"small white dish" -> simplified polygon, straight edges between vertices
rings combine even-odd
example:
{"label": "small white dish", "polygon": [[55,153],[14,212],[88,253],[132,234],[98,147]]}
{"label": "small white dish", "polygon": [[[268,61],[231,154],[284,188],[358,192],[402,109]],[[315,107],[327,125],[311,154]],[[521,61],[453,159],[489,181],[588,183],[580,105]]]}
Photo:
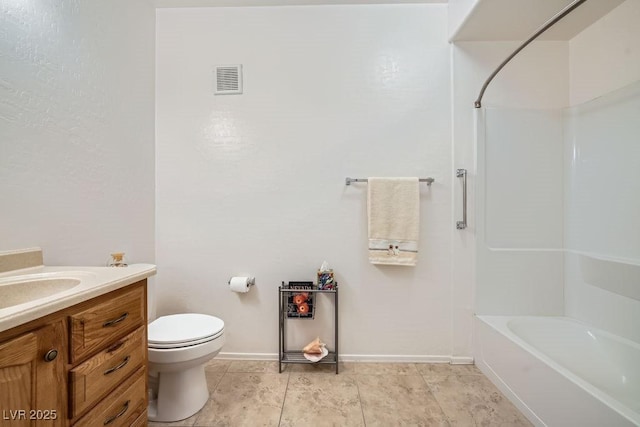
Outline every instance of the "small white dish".
{"label": "small white dish", "polygon": [[322,353],[320,354],[313,354],[303,353],[303,356],[308,360],[312,362],[317,362],[319,361],[328,355],[328,351],[326,347],[322,347]]}

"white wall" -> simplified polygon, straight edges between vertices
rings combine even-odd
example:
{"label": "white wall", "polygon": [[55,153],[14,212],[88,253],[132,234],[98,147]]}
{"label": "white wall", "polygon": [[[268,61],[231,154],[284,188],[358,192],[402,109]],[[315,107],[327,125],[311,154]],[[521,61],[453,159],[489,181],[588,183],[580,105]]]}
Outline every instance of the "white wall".
{"label": "white wall", "polygon": [[130,262],[154,262],[154,15],[152,2],[138,1],[80,2],[76,1],[32,2],[10,0],[0,3],[0,204],[0,250],[39,246],[43,248],[45,263],[52,265],[104,265],[112,251],[125,251]]}
{"label": "white wall", "polygon": [[[416,359],[452,355],[451,236],[454,228],[451,212],[450,60],[445,5],[362,5],[255,8],[168,9],[157,10],[157,252],[160,314],[189,310],[217,315],[226,321],[226,353],[277,353],[277,288],[282,280],[313,280],[316,269],[324,259],[335,269],[340,286],[341,353],[393,360],[395,355]],[[414,268],[369,265],[367,258],[366,184],[343,185],[346,176],[434,176],[433,187],[421,186],[421,228],[418,266]],[[245,88],[242,96],[214,96],[211,88],[214,65],[243,63]],[[331,344],[330,314],[324,309],[314,322],[290,322],[294,345],[309,341],[317,333]],[[230,275],[255,274],[257,286],[247,295],[232,294],[225,285]]]}
{"label": "white wall", "polygon": [[572,105],[592,100],[567,112],[565,141],[566,199],[566,221],[565,240],[567,248],[565,271],[566,314],[640,342],[640,332],[637,327],[640,322],[640,230],[633,222],[640,216],[640,177],[637,166],[640,162],[640,150],[638,113],[640,104],[640,0],[628,0],[570,41],[571,97]]}

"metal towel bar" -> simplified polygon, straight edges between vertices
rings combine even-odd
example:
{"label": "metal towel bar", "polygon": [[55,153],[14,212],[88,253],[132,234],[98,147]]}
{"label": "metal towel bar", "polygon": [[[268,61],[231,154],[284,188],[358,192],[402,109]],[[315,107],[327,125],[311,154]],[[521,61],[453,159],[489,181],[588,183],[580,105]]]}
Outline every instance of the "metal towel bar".
{"label": "metal towel bar", "polygon": [[[368,182],[368,179],[364,178],[352,178],[349,177],[345,178],[345,185],[351,185],[351,183],[356,182]],[[419,178],[419,182],[426,182],[429,187],[435,180],[434,178],[430,177],[426,178]]]}

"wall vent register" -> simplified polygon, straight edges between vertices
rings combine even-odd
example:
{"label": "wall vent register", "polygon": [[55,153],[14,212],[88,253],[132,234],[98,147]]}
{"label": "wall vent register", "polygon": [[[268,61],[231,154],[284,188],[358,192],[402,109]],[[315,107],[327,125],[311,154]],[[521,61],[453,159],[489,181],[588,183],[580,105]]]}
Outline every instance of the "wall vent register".
{"label": "wall vent register", "polygon": [[242,65],[227,65],[223,66],[215,66],[215,89],[214,93],[217,95],[228,94],[242,94]]}

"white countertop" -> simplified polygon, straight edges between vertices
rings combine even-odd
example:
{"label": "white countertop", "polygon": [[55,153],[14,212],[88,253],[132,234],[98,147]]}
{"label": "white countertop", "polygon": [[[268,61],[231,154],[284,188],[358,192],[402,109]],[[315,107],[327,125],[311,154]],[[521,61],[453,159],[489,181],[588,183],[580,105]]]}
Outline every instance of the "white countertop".
{"label": "white countertop", "polygon": [[[0,298],[3,284],[9,284],[30,279],[64,279],[69,278],[79,280],[79,284],[71,288],[55,294],[4,308],[0,308],[0,332],[4,331],[109,292],[126,286],[156,274],[156,266],[152,264],[133,264],[126,267],[83,267],[71,266],[67,267],[49,266],[41,266],[10,271],[0,274]],[[14,290],[19,288],[13,285]]]}

